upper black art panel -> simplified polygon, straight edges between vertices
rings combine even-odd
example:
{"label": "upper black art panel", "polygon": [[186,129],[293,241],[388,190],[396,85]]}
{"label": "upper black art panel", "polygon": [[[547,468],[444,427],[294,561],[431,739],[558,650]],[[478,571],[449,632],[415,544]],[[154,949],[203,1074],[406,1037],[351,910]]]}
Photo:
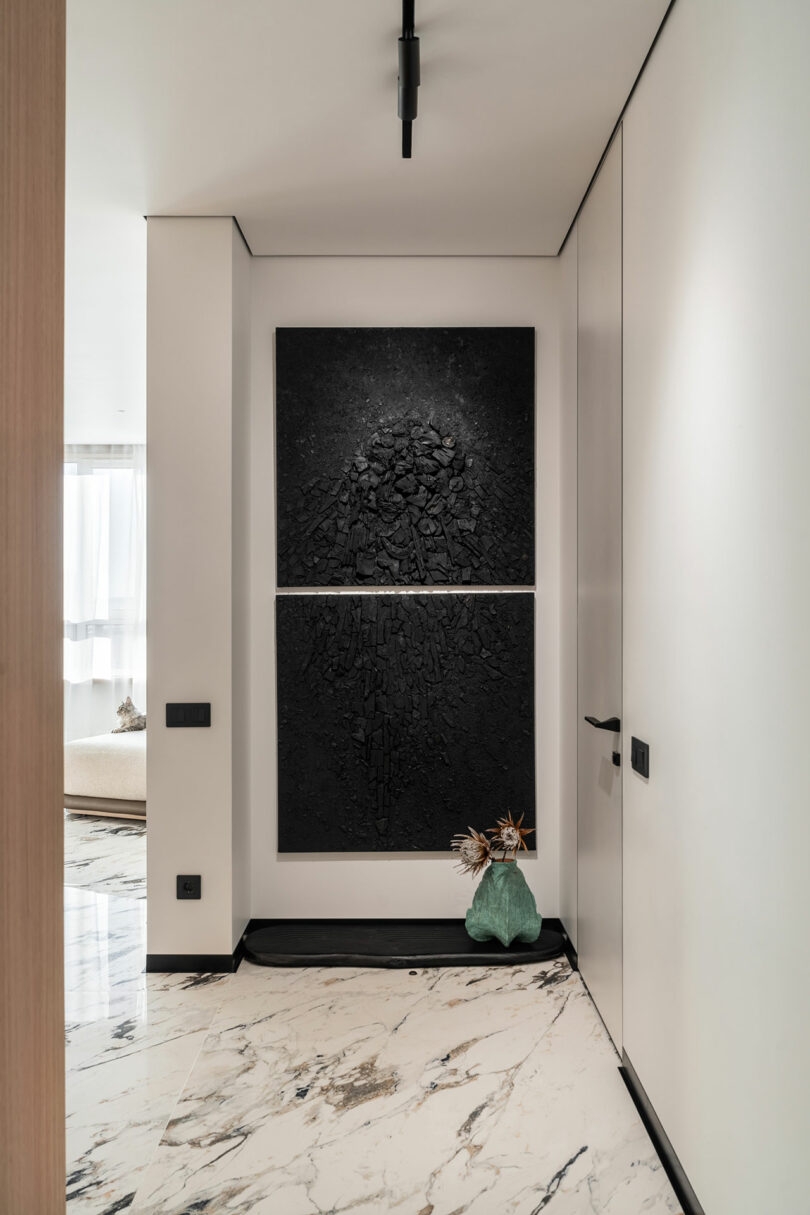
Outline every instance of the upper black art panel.
{"label": "upper black art panel", "polygon": [[534,580],[534,329],[526,328],[377,329],[277,329],[276,334],[278,584],[285,587],[436,584],[531,585]]}

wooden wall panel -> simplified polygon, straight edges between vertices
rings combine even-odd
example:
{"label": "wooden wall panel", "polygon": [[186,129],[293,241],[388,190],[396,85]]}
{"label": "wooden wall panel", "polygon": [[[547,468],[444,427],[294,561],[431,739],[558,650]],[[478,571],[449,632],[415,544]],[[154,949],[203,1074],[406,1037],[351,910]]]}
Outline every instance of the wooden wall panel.
{"label": "wooden wall panel", "polygon": [[0,1211],[23,1215],[51,1215],[65,1210],[62,894],[61,459],[63,436],[64,104],[65,0],[1,0],[0,11],[0,461],[0,1094]]}

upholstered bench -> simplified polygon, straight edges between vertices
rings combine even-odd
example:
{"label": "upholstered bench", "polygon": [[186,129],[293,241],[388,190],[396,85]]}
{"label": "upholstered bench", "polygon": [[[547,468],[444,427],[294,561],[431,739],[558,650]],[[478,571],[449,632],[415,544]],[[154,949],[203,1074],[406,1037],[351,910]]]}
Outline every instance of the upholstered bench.
{"label": "upholstered bench", "polygon": [[118,734],[110,733],[74,740],[65,744],[64,804],[71,812],[113,817],[144,818],[146,814],[146,729]]}

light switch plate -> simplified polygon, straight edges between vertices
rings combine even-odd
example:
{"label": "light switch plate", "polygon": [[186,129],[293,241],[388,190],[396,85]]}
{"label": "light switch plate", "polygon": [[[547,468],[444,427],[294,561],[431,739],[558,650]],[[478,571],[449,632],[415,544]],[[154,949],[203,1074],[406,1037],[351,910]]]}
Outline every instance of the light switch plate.
{"label": "light switch plate", "polygon": [[210,702],[190,702],[186,703],[166,703],[166,726],[170,728],[187,727],[211,727],[211,706]]}
{"label": "light switch plate", "polygon": [[631,765],[633,770],[637,772],[644,778],[649,778],[649,745],[635,737],[631,737]]}

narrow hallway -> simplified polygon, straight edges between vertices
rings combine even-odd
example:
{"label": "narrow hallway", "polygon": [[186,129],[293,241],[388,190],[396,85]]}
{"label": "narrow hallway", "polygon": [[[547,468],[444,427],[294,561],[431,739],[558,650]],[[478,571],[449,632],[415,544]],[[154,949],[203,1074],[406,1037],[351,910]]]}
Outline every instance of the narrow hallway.
{"label": "narrow hallway", "polygon": [[280,1215],[401,1211],[405,1215],[539,1215],[673,1214],[680,1209],[620,1077],[616,1055],[580,978],[564,959],[534,966],[419,970],[273,969],[242,963],[236,975],[144,975],[146,904],[136,876],[143,871],[144,827],[84,823],[68,818],[66,880],[69,1212],[98,1215],[128,1210],[139,1215],[174,1215],[194,1211]]}

